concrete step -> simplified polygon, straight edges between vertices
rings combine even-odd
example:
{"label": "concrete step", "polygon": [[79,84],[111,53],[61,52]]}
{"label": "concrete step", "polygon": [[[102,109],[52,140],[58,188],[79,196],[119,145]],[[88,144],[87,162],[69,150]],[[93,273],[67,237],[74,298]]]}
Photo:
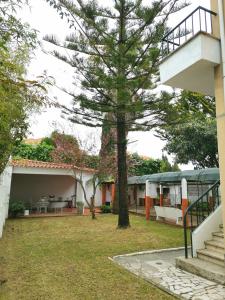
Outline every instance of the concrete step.
{"label": "concrete step", "polygon": [[216,232],[212,233],[213,240],[222,241],[224,240],[224,236],[223,232],[219,231],[220,232]]}
{"label": "concrete step", "polygon": [[224,255],[224,254],[217,252],[212,251],[207,249],[203,249],[201,250],[197,250],[197,256],[198,258],[208,262],[210,262],[223,267],[225,268]]}
{"label": "concrete step", "polygon": [[211,251],[213,251],[223,254],[225,254],[225,246],[224,241],[222,238],[221,241],[213,240],[205,241],[206,250],[207,249]]}
{"label": "concrete step", "polygon": [[220,230],[220,232],[224,233],[223,224],[220,224],[219,228]]}
{"label": "concrete step", "polygon": [[205,261],[197,258],[190,258],[186,259],[183,257],[177,257],[176,260],[176,266],[186,271],[203,277],[209,280],[211,280],[216,282],[220,284],[225,284],[225,268],[223,267],[210,262]]}

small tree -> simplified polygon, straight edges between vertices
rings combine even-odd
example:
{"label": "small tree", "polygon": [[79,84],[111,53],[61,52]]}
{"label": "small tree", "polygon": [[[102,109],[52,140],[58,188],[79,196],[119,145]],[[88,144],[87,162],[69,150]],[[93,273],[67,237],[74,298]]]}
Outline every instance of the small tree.
{"label": "small tree", "polygon": [[83,192],[85,202],[90,210],[91,214],[93,220],[96,219],[95,208],[95,197],[97,189],[97,188],[101,183],[101,181],[98,175],[97,171],[89,181],[90,182],[92,183],[92,194],[89,200],[87,194],[85,187],[85,184],[83,180],[83,171],[75,168],[73,169],[74,173],[75,179],[80,185]]}

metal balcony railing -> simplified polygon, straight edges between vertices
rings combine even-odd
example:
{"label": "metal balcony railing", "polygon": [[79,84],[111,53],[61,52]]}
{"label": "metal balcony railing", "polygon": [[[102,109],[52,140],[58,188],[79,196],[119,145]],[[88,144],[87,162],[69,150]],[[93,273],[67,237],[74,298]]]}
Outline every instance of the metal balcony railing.
{"label": "metal balcony railing", "polygon": [[216,16],[216,13],[205,8],[201,6],[199,6],[175,27],[164,36],[162,40],[162,57],[166,56],[170,53],[178,48],[187,41],[200,32],[204,32],[209,34],[213,34],[212,20],[212,16]]}

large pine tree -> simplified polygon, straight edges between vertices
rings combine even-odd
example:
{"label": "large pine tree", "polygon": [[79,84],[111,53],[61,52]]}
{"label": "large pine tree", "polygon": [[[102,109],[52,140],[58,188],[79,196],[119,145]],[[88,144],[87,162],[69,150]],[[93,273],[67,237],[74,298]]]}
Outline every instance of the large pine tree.
{"label": "large pine tree", "polygon": [[115,127],[117,132],[117,152],[119,215],[118,227],[125,228],[129,226],[129,222],[127,194],[127,167],[126,163],[127,133],[131,130],[141,130],[154,127],[156,122],[154,108],[158,99],[152,91],[155,87],[158,78],[157,67],[160,57],[159,43],[166,30],[166,25],[169,15],[183,8],[187,4],[182,0],[166,0],[150,1],[150,4],[145,6],[141,0],[115,0],[101,7],[100,1],[64,0],[45,0],[57,10],[62,18],[67,18],[70,27],[74,29],[74,33],[67,37],[62,45],[54,36],[45,38],[56,45],[69,50],[69,56],[60,51],[55,51],[54,55],[71,65],[76,73],[75,84],[78,88],[75,93],[68,92],[73,96],[73,108],[64,107],[64,111],[72,122],[95,127],[102,127],[106,114],[110,113],[113,117],[108,120],[108,126]]}

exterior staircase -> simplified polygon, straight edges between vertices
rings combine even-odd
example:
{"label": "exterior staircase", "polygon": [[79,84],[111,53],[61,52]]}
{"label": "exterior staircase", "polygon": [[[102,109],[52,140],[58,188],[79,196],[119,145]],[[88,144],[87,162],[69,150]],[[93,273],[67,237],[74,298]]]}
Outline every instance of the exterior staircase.
{"label": "exterior staircase", "polygon": [[212,239],[205,241],[205,248],[203,249],[197,250],[197,258],[190,258],[186,259],[182,257],[176,258],[176,266],[194,274],[199,275],[206,278],[217,282],[221,284],[225,284],[225,243],[224,238],[223,225],[220,225],[219,230],[212,233]]}
{"label": "exterior staircase", "polygon": [[225,268],[224,256],[225,252],[224,236],[223,229],[223,225],[220,225],[220,231],[212,233],[212,240],[206,241],[205,242],[205,249],[197,250],[197,256],[198,258],[206,261],[211,262],[217,265],[221,266]]}

